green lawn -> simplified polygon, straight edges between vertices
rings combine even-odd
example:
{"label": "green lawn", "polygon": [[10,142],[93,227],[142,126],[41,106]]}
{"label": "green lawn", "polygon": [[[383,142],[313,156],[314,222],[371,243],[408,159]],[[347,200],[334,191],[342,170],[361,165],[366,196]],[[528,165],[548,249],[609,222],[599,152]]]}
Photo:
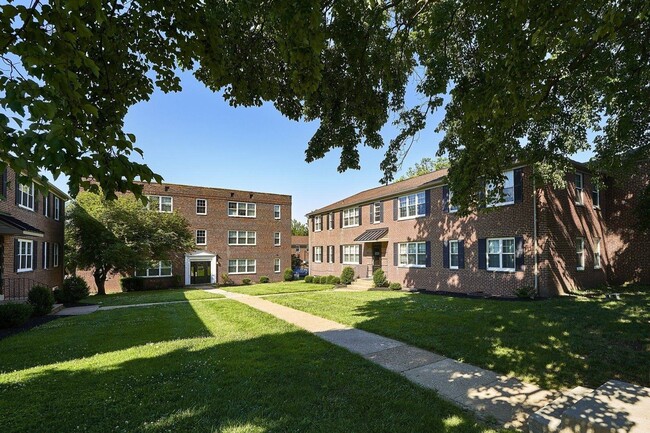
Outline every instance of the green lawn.
{"label": "green lawn", "polygon": [[299,432],[408,432],[485,433],[495,431],[478,423],[471,415],[439,399],[435,393],[419,387],[346,351],[270,316],[229,300],[217,302],[195,302],[99,312],[84,316],[63,318],[0,341],[0,432],[221,432],[226,433]]}
{"label": "green lawn", "polygon": [[650,292],[623,295],[622,301],[608,301],[604,299],[556,299],[533,302],[483,300],[388,292],[362,292],[358,293],[330,292],[277,297],[272,301],[323,317],[412,344],[446,356],[517,377],[550,389],[582,385],[596,387],[610,379],[615,378],[650,387]]}
{"label": "green lawn", "polygon": [[263,284],[257,284],[246,286],[225,286],[220,288],[232,292],[254,295],[262,295],[284,293],[315,291],[321,291],[333,289],[333,285],[306,283],[303,281],[294,281],[292,282],[283,282]]}
{"label": "green lawn", "polygon": [[92,295],[81,302],[97,304],[103,306],[132,305],[133,304],[193,300],[216,298],[222,298],[222,295],[212,293],[199,289],[169,289],[165,290],[160,290],[136,292],[115,293],[104,295]]}

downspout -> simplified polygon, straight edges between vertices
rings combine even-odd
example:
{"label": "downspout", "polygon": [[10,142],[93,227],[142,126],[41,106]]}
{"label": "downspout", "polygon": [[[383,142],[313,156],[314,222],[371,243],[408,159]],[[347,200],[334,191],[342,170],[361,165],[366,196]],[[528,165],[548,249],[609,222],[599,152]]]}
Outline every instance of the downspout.
{"label": "downspout", "polygon": [[537,192],[535,176],[535,168],[533,164],[532,169],[533,201],[533,227],[534,249],[534,287],[536,296],[539,296],[539,285],[538,280],[539,280],[538,257],[538,244],[537,221]]}

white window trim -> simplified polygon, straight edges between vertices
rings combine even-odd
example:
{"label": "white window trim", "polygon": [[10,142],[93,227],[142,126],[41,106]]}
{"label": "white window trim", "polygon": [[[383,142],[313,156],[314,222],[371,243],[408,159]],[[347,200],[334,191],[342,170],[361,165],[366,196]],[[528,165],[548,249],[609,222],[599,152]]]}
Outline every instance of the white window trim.
{"label": "white window trim", "polygon": [[60,203],[61,205],[61,200],[58,196],[54,196],[54,220],[59,221],[60,219],[60,207],[61,209]]}
{"label": "white window trim", "polygon": [[[207,230],[205,229],[198,229],[196,230],[195,231],[195,239],[196,245],[207,245]],[[198,234],[200,231],[204,232],[204,241],[203,243],[199,243],[198,240],[199,235]]]}
{"label": "white window trim", "polygon": [[48,262],[49,248],[49,242],[45,241],[42,244],[43,252],[43,269],[48,269],[47,262]]}
{"label": "white window trim", "polygon": [[[502,173],[508,180],[512,179],[512,186],[508,186],[504,182],[503,189],[509,188],[513,188],[512,200],[492,203],[486,203],[486,207],[495,207],[506,206],[511,205],[515,203],[514,192],[514,170],[507,170]],[[486,198],[490,189],[489,184],[485,190]]]}
{"label": "white window trim", "polygon": [[[17,256],[18,260],[17,273],[28,272],[34,271],[34,244],[32,240],[22,239],[18,239],[18,252]],[[29,257],[30,267],[23,268],[21,267],[22,257]],[[22,244],[29,244],[30,246],[29,251],[29,255],[25,254],[25,255],[21,254],[22,248]]]}
{"label": "white window trim", "polygon": [[459,262],[459,258],[460,258],[459,254],[458,245],[459,240],[450,240],[448,245],[449,249],[449,269],[459,269],[459,265],[454,266],[451,264],[452,262],[451,258],[453,254],[452,253],[452,249],[451,247],[452,243],[456,244],[457,246],[457,251],[455,255],[458,256],[458,264]]}
{"label": "white window trim", "polygon": [[[279,258],[275,258],[274,261],[274,273],[280,273],[281,271],[281,259]],[[278,270],[275,270],[276,269]]]}
{"label": "white window trim", "polygon": [[[160,213],[173,213],[174,205],[174,201],[172,196],[159,195],[155,194],[151,194],[146,196],[150,201],[151,197],[158,197],[158,209],[152,209],[152,210],[156,211]],[[167,211],[162,210],[162,198],[168,198],[170,199],[170,203],[171,209]],[[150,206],[151,204],[149,201],[147,204],[147,209],[151,209]]]}
{"label": "white window trim", "polygon": [[43,213],[45,217],[49,218],[50,216],[50,211],[49,207],[50,203],[50,196],[49,194],[45,194],[44,197],[44,206]]}
{"label": "white window trim", "polygon": [[601,250],[601,239],[599,238],[595,238],[594,241],[594,269],[601,269],[601,263],[602,259]]}
{"label": "white window trim", "polygon": [[381,222],[381,202],[378,201],[373,203],[373,224],[380,224]]}
{"label": "white window trim", "polygon": [[[592,205],[594,209],[600,209],[600,191],[598,187],[594,185],[593,187],[592,185]],[[593,203],[593,197],[594,193],[595,193],[598,199],[598,204]]]}
{"label": "white window trim", "polygon": [[[344,209],[342,212],[342,217],[343,221],[342,228],[346,228],[357,227],[361,224],[359,224],[360,216],[360,208],[358,207],[354,207],[352,208]],[[349,223],[350,219],[356,219],[356,224],[350,224],[348,223],[347,226],[345,222],[346,218],[346,211],[348,214],[347,218]],[[349,213],[354,211],[356,211],[356,217],[350,217]]]}
{"label": "white window trim", "polygon": [[[228,273],[233,275],[256,274],[257,272],[256,263],[256,259],[230,259],[229,258],[227,267]],[[251,272],[247,271],[243,272],[231,272],[230,269],[230,264],[231,260],[236,262],[236,267],[238,270],[239,266],[239,261],[245,261],[246,263],[246,267],[248,270],[248,262],[251,261],[253,262],[254,270]]]}
{"label": "white window trim", "polygon": [[452,205],[453,193],[449,187],[448,189],[448,200],[447,205],[448,209],[448,213],[454,213],[458,212],[458,207],[454,205]]}
{"label": "white window trim", "polygon": [[[314,232],[321,232],[322,230],[322,216],[320,215],[314,217]],[[318,225],[317,223],[318,221]]]}
{"label": "white window trim", "polygon": [[[500,238],[490,238],[486,239],[486,270],[489,271],[504,272],[508,272],[512,273],[516,272],[517,266],[517,248],[516,241],[515,237],[502,237]],[[513,260],[514,268],[506,268],[502,267],[503,263],[503,244],[502,246],[504,240],[512,240],[514,245]],[[494,241],[499,240],[499,249],[500,263],[501,267],[489,267],[489,241]]]}
{"label": "white window trim", "polygon": [[577,260],[578,249],[578,245],[582,246],[581,247],[581,260],[577,264],[576,270],[580,271],[584,271],[585,269],[585,239],[581,237],[577,237],[576,240],[576,258]]}
{"label": "white window trim", "polygon": [[[281,232],[274,232],[274,246],[281,246]],[[276,237],[277,234],[277,239]]]}
{"label": "white window trim", "polygon": [[[278,220],[281,219],[281,205],[274,205],[274,219]],[[276,214],[276,212],[277,213],[277,217]],[[276,211],[277,208],[277,212]]]}
{"label": "white window trim", "polygon": [[[323,247],[321,246],[315,246],[314,249],[314,263],[322,263],[323,253]],[[320,254],[317,254],[316,251],[319,251]],[[320,255],[320,259],[318,261],[317,259]]]}
{"label": "white window trim", "polygon": [[[575,172],[574,181],[574,190],[576,195],[575,200],[575,204],[581,206],[585,205],[584,204],[584,174],[580,172]],[[580,187],[577,186],[576,180],[578,176],[579,176],[581,180],[580,183]]]}
{"label": "white window trim", "polygon": [[[353,264],[357,265],[360,264],[361,258],[361,252],[362,254],[361,248],[359,244],[350,244],[346,245],[343,245],[343,251],[342,264]],[[357,260],[349,260],[352,256],[358,257]],[[353,253],[351,248],[355,248],[358,252]],[[347,262],[345,259],[346,255],[349,257]],[[346,253],[346,248],[348,249],[348,253]]]}
{"label": "white window trim", "polygon": [[[207,205],[207,199],[199,198],[196,199],[196,204],[195,208],[197,216],[198,215],[207,215],[208,206]],[[202,213],[198,212],[198,207],[199,207],[198,203],[200,200],[204,201],[204,204],[205,212]]]}
{"label": "white window trim", "polygon": [[[255,231],[248,231],[232,230],[228,230],[227,236],[229,246],[256,246],[257,244],[257,232]],[[239,232],[241,232],[245,233],[245,235],[246,243],[231,243],[230,240],[230,235],[231,231],[236,233],[235,238],[236,238],[238,242],[240,238],[239,236]],[[255,238],[255,242],[253,243],[248,243],[249,233],[253,233]]]}
{"label": "white window trim", "polygon": [[[413,219],[420,218],[426,216],[426,208],[424,213],[420,214],[418,213],[418,209],[420,204],[417,200],[418,194],[423,194],[424,200],[424,206],[426,207],[426,195],[425,191],[418,191],[413,193],[397,197],[398,202],[397,209],[397,220],[400,221]],[[401,217],[400,206],[400,199],[404,197],[406,198],[406,208],[408,214],[408,206],[409,208],[408,199],[409,196],[413,196],[416,198],[415,211],[416,213],[413,215]]]}
{"label": "white window trim", "polygon": [[[228,201],[227,210],[227,214],[229,217],[246,218],[256,218],[256,216],[257,204],[252,202],[246,202]],[[246,215],[238,215],[239,209],[239,205],[241,204],[245,204],[246,206]],[[230,205],[231,203],[235,203],[237,204],[236,209],[236,214],[231,216],[230,211]],[[248,215],[248,205],[250,204],[254,205],[254,208],[253,215]]]}
{"label": "white window trim", "polygon": [[53,251],[52,258],[53,266],[54,268],[59,267],[60,263],[60,244],[58,243],[53,243]]}
{"label": "white window trim", "polygon": [[[426,264],[401,264],[400,257],[400,245],[406,245],[407,254],[406,252],[407,259],[408,263],[408,244],[425,244],[425,252],[424,254],[426,263],[426,241],[415,241],[413,242],[402,242],[398,243],[398,258],[397,256],[398,264],[398,268],[426,268]],[[420,255],[417,251],[418,251],[418,247],[416,245],[416,258]]]}
{"label": "white window trim", "polygon": [[328,214],[328,220],[327,218],[328,223],[327,228],[329,230],[333,230],[335,225],[335,219],[333,211]]}
{"label": "white window trim", "polygon": [[[162,278],[169,277],[173,276],[173,263],[169,260],[165,260],[167,261],[159,260],[161,261],[157,261],[158,269],[158,275],[148,275],[149,269],[153,269],[152,265],[148,267],[146,271],[147,275],[138,275],[136,269],[135,276],[136,276],[140,278]],[[161,275],[163,267],[164,268],[170,268],[170,274],[168,275]],[[169,266],[162,266],[162,262],[168,263],[171,265]]]}
{"label": "white window trim", "polygon": [[334,254],[335,248],[333,245],[329,245],[328,247],[327,245],[327,263],[333,264],[334,262]]}
{"label": "white window trim", "polygon": [[24,205],[22,202],[23,198],[23,192],[22,187],[24,187],[29,186],[21,183],[19,185],[18,191],[20,195],[19,197],[19,201],[18,205],[19,207],[27,210],[34,211],[35,207],[35,195],[34,182],[31,182],[30,193],[28,193],[28,196],[32,198],[32,205],[30,208],[28,205]]}

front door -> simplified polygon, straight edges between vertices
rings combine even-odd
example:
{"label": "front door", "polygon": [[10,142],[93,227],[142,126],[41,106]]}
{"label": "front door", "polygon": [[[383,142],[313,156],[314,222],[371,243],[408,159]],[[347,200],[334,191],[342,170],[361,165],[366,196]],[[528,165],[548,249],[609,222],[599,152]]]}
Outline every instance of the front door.
{"label": "front door", "polygon": [[191,261],[190,264],[190,284],[209,284],[211,281],[211,261]]}
{"label": "front door", "polygon": [[373,274],[377,269],[381,269],[382,265],[382,248],[381,243],[374,243],[373,246]]}

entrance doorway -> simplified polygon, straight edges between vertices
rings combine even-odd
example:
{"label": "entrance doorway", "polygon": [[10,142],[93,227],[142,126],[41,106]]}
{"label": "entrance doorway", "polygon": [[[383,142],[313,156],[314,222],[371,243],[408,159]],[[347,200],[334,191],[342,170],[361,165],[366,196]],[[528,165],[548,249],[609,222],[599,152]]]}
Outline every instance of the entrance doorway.
{"label": "entrance doorway", "polygon": [[373,254],[373,273],[377,270],[382,268],[382,244],[380,243],[374,243],[372,248]]}
{"label": "entrance doorway", "polygon": [[190,284],[209,284],[211,281],[211,261],[191,261],[190,264]]}

